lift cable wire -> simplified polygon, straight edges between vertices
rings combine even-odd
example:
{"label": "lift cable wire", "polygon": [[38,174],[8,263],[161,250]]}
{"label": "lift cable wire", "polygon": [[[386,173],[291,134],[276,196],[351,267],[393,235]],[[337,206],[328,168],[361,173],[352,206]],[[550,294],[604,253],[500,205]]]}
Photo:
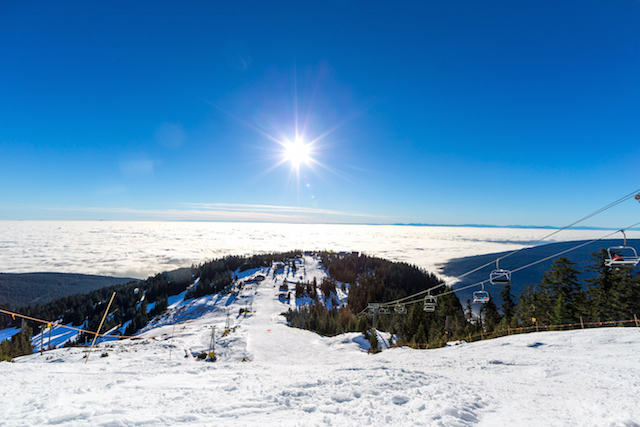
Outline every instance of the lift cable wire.
{"label": "lift cable wire", "polygon": [[[499,261],[520,252],[525,249],[543,241],[558,233],[576,225],[605,211],[639,194],[640,188],[630,193],[578,220],[568,225],[558,229],[534,242],[529,246],[515,250],[505,255],[458,276],[458,279],[463,278]],[[428,294],[432,291],[443,286],[442,284],[430,288],[408,296],[392,301],[384,303],[380,303],[380,307],[387,307],[394,306],[398,304],[411,304],[421,301],[409,301],[419,297]],[[457,289],[458,291],[463,290],[489,282],[489,279],[482,282]],[[622,230],[616,230],[616,231],[598,239],[588,242],[591,243],[601,240],[614,234]],[[536,264],[532,264],[515,270],[511,270],[511,272],[519,271],[525,268]],[[553,256],[558,256],[571,250],[577,249],[582,246],[580,246]],[[637,223],[624,229],[625,230],[640,225]],[[445,295],[454,292],[453,290],[438,295]],[[366,307],[363,312],[367,310]],[[538,261],[543,262],[544,260]]]}
{"label": "lift cable wire", "polygon": [[[529,247],[533,246],[553,236],[558,233],[576,225],[613,207],[633,197],[640,192],[640,188],[605,206],[586,216],[568,225],[558,229],[532,243]],[[507,254],[468,272],[457,277],[459,278],[463,278],[499,261],[507,258],[525,249],[527,247],[515,250]]]}
{"label": "lift cable wire", "polygon": [[[551,255],[515,269],[510,272],[517,272],[567,253],[580,248],[604,239],[624,230],[638,226],[640,222],[639,222],[621,230],[617,230],[599,238],[583,243],[555,254]],[[422,291],[416,294],[406,297],[401,300],[405,301],[402,305],[410,305],[424,301],[421,299],[415,299],[420,295],[437,288],[443,285],[439,285],[426,291]],[[491,281],[487,278],[486,280],[459,288],[454,291],[453,289],[439,294],[437,296],[442,296],[486,284]],[[386,303],[380,303],[380,307],[385,307],[392,306],[398,303],[399,300]],[[406,300],[411,299],[411,302]]]}
{"label": "lift cable wire", "polygon": [[[560,256],[588,245],[607,238],[619,232],[620,230],[616,231],[601,237],[576,246],[538,260],[510,271],[513,272],[517,272],[538,264]],[[489,279],[470,285],[456,289],[456,291],[465,290],[470,288],[488,283]],[[442,296],[450,294],[456,292],[453,290],[445,292],[437,295]],[[624,229],[625,230],[640,225],[640,222],[639,222]],[[404,304],[407,305],[423,301],[421,300],[417,300]]]}

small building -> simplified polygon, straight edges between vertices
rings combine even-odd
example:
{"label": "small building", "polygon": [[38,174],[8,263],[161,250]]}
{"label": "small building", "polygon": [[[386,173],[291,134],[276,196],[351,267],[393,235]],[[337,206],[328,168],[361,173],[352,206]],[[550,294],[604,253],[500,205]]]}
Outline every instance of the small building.
{"label": "small building", "polygon": [[279,274],[284,272],[285,264],[282,262],[274,262],[273,267],[274,271]]}

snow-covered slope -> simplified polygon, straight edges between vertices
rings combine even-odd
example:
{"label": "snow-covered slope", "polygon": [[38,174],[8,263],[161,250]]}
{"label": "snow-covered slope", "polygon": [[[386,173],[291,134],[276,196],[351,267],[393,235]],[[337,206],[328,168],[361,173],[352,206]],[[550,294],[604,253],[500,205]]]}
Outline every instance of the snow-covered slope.
{"label": "snow-covered slope", "polygon": [[[373,356],[364,352],[358,333],[329,338],[287,327],[281,314],[289,304],[278,296],[283,278],[294,279],[292,270],[274,276],[270,268],[245,273],[244,282],[263,274],[265,280],[247,285],[235,295],[212,296],[186,301],[175,298],[167,314],[140,332],[139,338],[99,344],[85,365],[86,348],[74,348],[54,350],[17,359],[15,363],[0,363],[0,426],[64,425],[119,426],[148,425],[269,425],[280,426],[334,425],[550,426],[639,426],[640,414],[636,399],[640,392],[640,329],[618,328],[519,335],[469,344],[464,343],[436,350],[389,349]],[[326,273],[312,257],[305,257],[304,269],[298,268],[296,276],[321,279]],[[215,349],[219,360],[214,363],[199,360],[194,356],[209,349],[212,325],[216,327]],[[252,309],[250,314],[239,313],[241,309]]]}

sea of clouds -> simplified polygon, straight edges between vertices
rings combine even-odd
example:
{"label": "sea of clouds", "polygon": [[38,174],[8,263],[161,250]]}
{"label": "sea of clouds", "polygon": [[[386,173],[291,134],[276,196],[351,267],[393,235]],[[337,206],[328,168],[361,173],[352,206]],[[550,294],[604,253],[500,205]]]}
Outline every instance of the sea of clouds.
{"label": "sea of clouds", "polygon": [[[0,272],[11,273],[36,272],[65,272],[137,278],[145,278],[163,271],[189,266],[227,255],[242,255],[299,249],[308,250],[356,251],[396,261],[404,261],[438,274],[440,265],[453,258],[518,249],[530,246],[554,231],[549,229],[469,227],[353,225],[198,222],[33,221],[0,221]],[[607,230],[564,230],[545,242],[597,239],[613,233]],[[627,232],[627,237],[640,238],[640,231]]]}

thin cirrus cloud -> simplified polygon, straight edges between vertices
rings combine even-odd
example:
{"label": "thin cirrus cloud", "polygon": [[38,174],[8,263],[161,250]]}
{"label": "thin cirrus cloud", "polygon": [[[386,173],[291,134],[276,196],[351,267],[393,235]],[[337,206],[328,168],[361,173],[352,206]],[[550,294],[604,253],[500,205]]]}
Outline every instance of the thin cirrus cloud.
{"label": "thin cirrus cloud", "polygon": [[240,204],[218,203],[207,204],[203,203],[192,203],[185,206],[197,209],[209,211],[217,211],[236,212],[241,211],[264,212],[277,212],[284,213],[295,212],[304,214],[342,216],[352,217],[371,218],[371,217],[380,218],[379,216],[323,209],[302,207],[268,205],[246,204]]}
{"label": "thin cirrus cloud", "polygon": [[[167,220],[178,221],[182,220],[193,221],[236,221],[312,223],[317,222],[359,222],[374,218],[373,216],[354,213],[323,209],[300,207],[263,205],[216,203],[212,204],[193,203],[184,205],[186,209],[144,209],[125,207],[61,207],[49,208],[48,210],[84,213],[92,213],[113,219],[135,218],[139,220]],[[378,221],[381,217],[375,217]]]}

